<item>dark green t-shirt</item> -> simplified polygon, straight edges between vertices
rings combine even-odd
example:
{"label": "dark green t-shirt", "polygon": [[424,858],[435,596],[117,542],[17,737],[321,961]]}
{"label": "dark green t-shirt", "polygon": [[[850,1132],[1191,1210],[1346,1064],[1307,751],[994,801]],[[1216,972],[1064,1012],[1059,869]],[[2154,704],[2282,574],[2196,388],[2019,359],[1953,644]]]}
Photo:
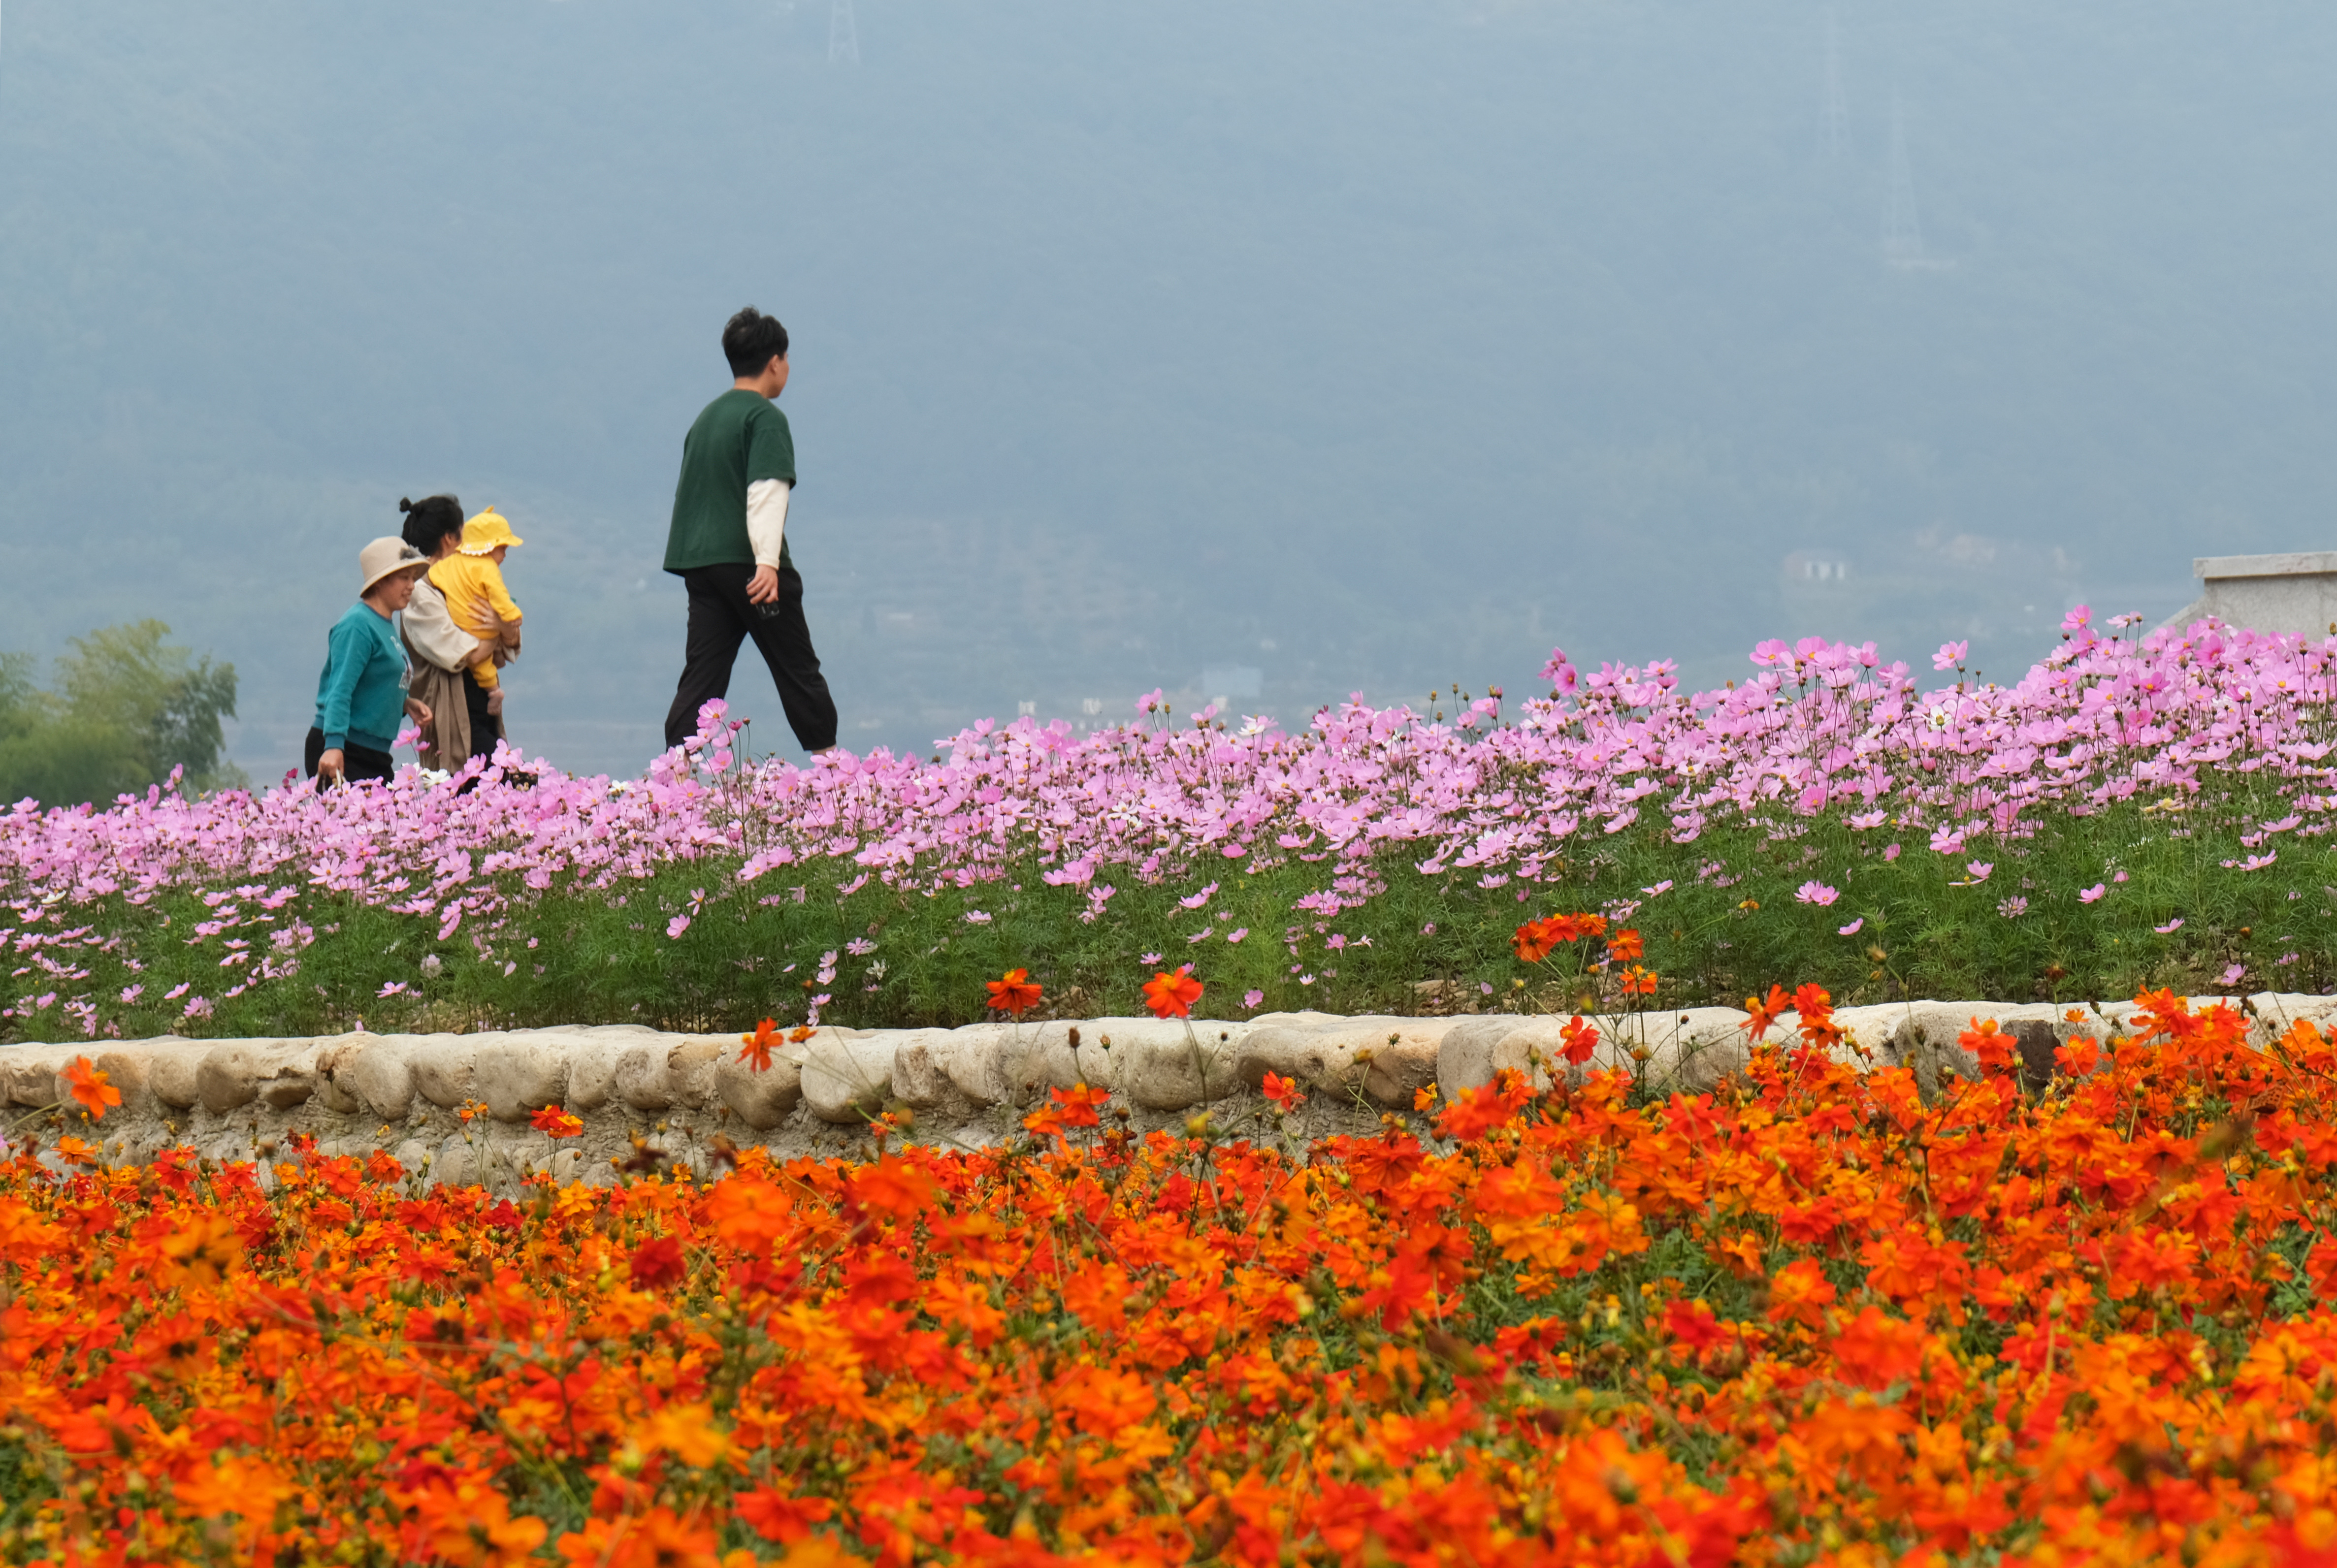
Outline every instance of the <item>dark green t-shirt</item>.
{"label": "dark green t-shirt", "polygon": [[[755,564],[746,522],[748,485],[762,480],[782,480],[793,486],[797,478],[791,434],[786,416],[772,402],[753,392],[733,387],[705,406],[686,436],[664,566],[665,571],[676,573],[714,564]],[[780,565],[792,567],[791,552],[783,536]]]}

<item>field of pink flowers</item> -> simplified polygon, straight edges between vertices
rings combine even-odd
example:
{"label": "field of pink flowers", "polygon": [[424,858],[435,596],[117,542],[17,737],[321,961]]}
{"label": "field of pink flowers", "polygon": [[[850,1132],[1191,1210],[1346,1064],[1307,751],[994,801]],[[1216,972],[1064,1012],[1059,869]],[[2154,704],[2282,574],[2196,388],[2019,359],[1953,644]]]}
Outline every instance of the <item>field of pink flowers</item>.
{"label": "field of pink flowers", "polygon": [[936,758],[836,754],[806,767],[741,755],[731,720],[709,707],[699,739],[631,780],[570,777],[532,760],[524,784],[493,773],[468,792],[420,775],[327,795],[289,788],[0,813],[0,926],[14,978],[0,992],[0,1038],[312,1030],[441,1012],[519,1023],[624,1018],[732,1025],[768,1013],[868,1023],[959,1020],[976,976],[1026,963],[1067,1006],[1127,1007],[1147,964],[1194,960],[1226,1008],[1505,1006],[1507,931],[1541,906],[1598,908],[1643,929],[1664,1004],[1735,998],[1775,979],[1816,979],[1846,1002],[1904,994],[2126,996],[2143,985],[2318,990],[2332,983],[2330,749],[2336,643],[2199,626],[2139,636],[2076,610],[2055,653],[2009,686],[1978,682],[1950,644],[1923,678],[1864,645],[1764,642],[1745,680],[1690,695],[1666,662],[1582,671],[1554,653],[1545,696],[1457,700],[1452,716],[1349,702],[1294,728],[1206,711],[1180,722],[1155,703],[1137,723],[1080,736],[1063,724],[982,722],[943,742]]}

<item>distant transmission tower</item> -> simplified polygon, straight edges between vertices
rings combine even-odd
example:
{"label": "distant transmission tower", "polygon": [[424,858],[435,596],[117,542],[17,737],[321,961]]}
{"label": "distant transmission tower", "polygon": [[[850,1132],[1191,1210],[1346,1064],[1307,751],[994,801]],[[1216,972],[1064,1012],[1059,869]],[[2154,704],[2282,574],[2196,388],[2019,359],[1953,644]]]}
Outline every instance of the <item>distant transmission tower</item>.
{"label": "distant transmission tower", "polygon": [[828,61],[832,64],[841,62],[861,63],[853,0],[832,0]]}
{"label": "distant transmission tower", "polygon": [[1903,104],[1894,93],[1892,107],[1888,190],[1882,225],[1882,244],[1884,258],[1896,268],[1923,267],[1927,260],[1906,141]]}
{"label": "distant transmission tower", "polygon": [[1847,153],[1848,117],[1842,79],[1840,22],[1838,11],[1829,10],[1826,18],[1824,46],[1824,98],[1823,114],[1823,130],[1825,156],[1830,162],[1839,163]]}

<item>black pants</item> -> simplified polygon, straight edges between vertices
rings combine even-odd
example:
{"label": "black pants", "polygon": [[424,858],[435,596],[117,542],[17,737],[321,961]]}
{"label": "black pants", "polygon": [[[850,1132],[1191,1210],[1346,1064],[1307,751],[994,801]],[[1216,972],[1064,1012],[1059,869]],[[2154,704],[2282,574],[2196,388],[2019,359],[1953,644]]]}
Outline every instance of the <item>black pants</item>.
{"label": "black pants", "polygon": [[[343,746],[343,776],[352,783],[367,779],[387,782],[395,772],[394,761],[390,755],[352,743]],[[325,745],[325,736],[320,729],[312,726],[307,736],[304,747],[304,771],[307,777],[315,778]]]}
{"label": "black pants", "polygon": [[491,694],[465,673],[462,681],[469,726],[470,756],[491,759],[499,739],[500,719],[488,712]]}
{"label": "black pants", "polygon": [[727,696],[733,665],[742,640],[751,636],[768,667],[796,739],[807,753],[826,750],[836,743],[837,716],[802,612],[803,579],[792,567],[778,570],[779,598],[770,604],[754,604],[746,596],[755,568],[725,563],[681,572],[688,593],[689,615],[685,665],[665,726],[665,745],[675,747],[696,733],[699,708],[709,700]]}

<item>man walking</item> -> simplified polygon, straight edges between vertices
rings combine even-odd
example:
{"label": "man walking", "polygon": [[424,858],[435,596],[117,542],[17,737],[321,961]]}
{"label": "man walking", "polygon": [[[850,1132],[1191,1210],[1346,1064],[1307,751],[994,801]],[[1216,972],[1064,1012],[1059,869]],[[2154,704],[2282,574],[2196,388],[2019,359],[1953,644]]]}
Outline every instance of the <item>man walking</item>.
{"label": "man walking", "polygon": [[785,522],[796,472],[789,424],[774,403],[788,382],[787,336],[780,323],[748,306],[728,320],[721,338],[735,385],[704,408],[686,437],[663,570],[683,578],[689,602],[685,664],[665,725],[665,744],[672,748],[694,735],[701,705],[725,696],[741,640],[751,636],[768,666],[795,737],[807,753],[822,753],[835,745],[838,717],[808,632],[802,607],[803,587],[785,540]]}

